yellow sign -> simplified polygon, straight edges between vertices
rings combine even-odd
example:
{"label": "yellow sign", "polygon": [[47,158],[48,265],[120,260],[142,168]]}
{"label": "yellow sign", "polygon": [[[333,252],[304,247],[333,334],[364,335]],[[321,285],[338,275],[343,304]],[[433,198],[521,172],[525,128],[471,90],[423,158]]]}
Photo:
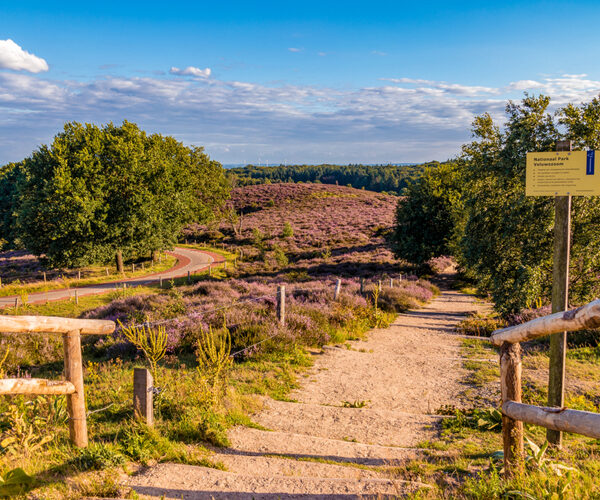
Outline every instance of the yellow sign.
{"label": "yellow sign", "polygon": [[567,151],[565,152],[553,152],[527,153],[526,174],[526,196],[564,196],[568,195],[579,196],[591,196],[600,195],[600,166],[596,157],[600,157],[600,152],[590,151]]}

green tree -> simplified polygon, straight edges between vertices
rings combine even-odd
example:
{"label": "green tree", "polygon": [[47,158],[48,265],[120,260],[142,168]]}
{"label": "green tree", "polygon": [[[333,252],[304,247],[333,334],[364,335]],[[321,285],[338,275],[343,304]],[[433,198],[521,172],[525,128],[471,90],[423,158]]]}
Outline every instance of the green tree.
{"label": "green tree", "polygon": [[396,226],[393,240],[394,250],[397,257],[405,259],[411,262],[422,263],[433,257],[451,254],[450,245],[453,234],[454,222],[454,206],[458,203],[460,196],[460,183],[459,172],[455,164],[447,163],[425,169],[422,176],[407,186],[404,197],[399,199],[396,211]]}
{"label": "green tree", "polygon": [[[526,151],[554,151],[556,141],[561,138],[555,117],[548,111],[550,100],[547,96],[534,97],[526,95],[520,104],[509,102],[506,108],[507,122],[501,131],[487,114],[477,118],[473,126],[474,141],[464,146],[460,164],[463,181],[461,209],[456,211],[460,216],[455,226],[455,254],[460,264],[481,286],[491,292],[498,310],[506,314],[528,307],[539,297],[549,300],[551,289],[553,229],[554,214],[552,197],[525,197],[525,175]],[[573,238],[571,267],[571,299],[573,303],[589,300],[600,291],[595,278],[600,270],[600,234],[597,223],[600,216],[600,205],[597,197],[587,198],[575,198],[573,202]],[[593,146],[599,135],[593,131],[597,125],[597,118],[584,118],[587,105],[580,108],[569,106],[559,112],[559,121],[566,125],[566,135],[576,140],[579,147]]]}
{"label": "green tree", "polygon": [[17,228],[22,241],[29,250],[46,258],[52,266],[78,266],[96,262],[106,262],[121,253],[127,258],[145,255],[157,250],[172,247],[185,224],[194,221],[207,221],[228,196],[228,186],[221,166],[207,157],[201,148],[188,148],[173,138],[147,134],[132,123],[125,121],[120,127],[110,123],[103,127],[87,124],[67,123],[63,132],[56,136],[51,146],[42,146],[24,161],[24,174],[18,186]]}

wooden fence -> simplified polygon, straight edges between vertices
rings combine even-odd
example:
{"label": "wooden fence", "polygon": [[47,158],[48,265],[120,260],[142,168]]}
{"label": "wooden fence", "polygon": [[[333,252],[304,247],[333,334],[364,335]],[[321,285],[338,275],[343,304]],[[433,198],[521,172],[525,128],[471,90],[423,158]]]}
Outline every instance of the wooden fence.
{"label": "wooden fence", "polygon": [[111,321],[62,318],[58,317],[26,316],[0,316],[0,332],[6,333],[27,334],[49,333],[63,335],[64,357],[64,372],[65,380],[60,381],[41,379],[28,379],[22,378],[0,379],[0,395],[32,394],[36,395],[66,395],[69,420],[69,428],[71,441],[78,447],[86,447],[88,443],[81,346],[81,335],[104,335],[112,333],[115,329],[115,323]]}
{"label": "wooden fence", "polygon": [[596,328],[600,327],[600,300],[596,300],[588,304],[573,310],[548,315],[519,325],[497,330],[491,336],[492,343],[500,347],[500,363],[502,414],[505,474],[510,477],[523,468],[524,458],[523,435],[523,422],[541,426],[550,429],[580,434],[600,440],[600,414],[591,412],[571,410],[564,408],[552,408],[523,404],[521,400],[521,378],[522,370],[520,342],[526,341],[556,333]]}

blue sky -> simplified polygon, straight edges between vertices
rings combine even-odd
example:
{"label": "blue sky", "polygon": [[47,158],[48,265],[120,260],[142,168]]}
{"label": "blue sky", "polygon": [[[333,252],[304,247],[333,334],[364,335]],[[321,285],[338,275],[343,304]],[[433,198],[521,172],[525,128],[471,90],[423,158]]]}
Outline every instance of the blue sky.
{"label": "blue sky", "polygon": [[600,92],[600,67],[596,64],[600,38],[589,25],[600,13],[600,4],[593,2],[454,2],[192,2],[0,2],[0,164],[21,159],[41,144],[50,142],[65,121],[119,122],[127,118],[151,132],[173,135],[185,143],[205,146],[210,156],[224,163],[267,162],[363,162],[367,163],[442,160],[459,153],[460,145],[470,139],[469,126],[474,115],[487,111],[500,120],[507,99],[518,99],[525,92],[551,94],[555,105],[588,100]]}

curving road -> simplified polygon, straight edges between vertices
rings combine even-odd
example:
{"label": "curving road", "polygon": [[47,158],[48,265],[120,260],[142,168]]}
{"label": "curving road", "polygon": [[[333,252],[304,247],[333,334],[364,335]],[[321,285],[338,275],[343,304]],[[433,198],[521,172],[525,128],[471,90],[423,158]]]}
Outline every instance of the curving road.
{"label": "curving road", "polygon": [[[214,262],[222,262],[223,258],[219,255],[204,251],[177,247],[172,251],[167,253],[177,258],[177,264],[171,269],[137,278],[126,279],[75,288],[54,290],[50,291],[33,293],[28,296],[27,303],[44,303],[48,301],[58,301],[73,298],[76,290],[78,297],[107,293],[126,283],[128,287],[137,287],[159,282],[160,279],[167,280],[179,277],[186,276],[188,272],[194,273],[205,269]],[[21,298],[17,296],[0,297],[0,308],[14,306],[16,297],[21,306]]]}

